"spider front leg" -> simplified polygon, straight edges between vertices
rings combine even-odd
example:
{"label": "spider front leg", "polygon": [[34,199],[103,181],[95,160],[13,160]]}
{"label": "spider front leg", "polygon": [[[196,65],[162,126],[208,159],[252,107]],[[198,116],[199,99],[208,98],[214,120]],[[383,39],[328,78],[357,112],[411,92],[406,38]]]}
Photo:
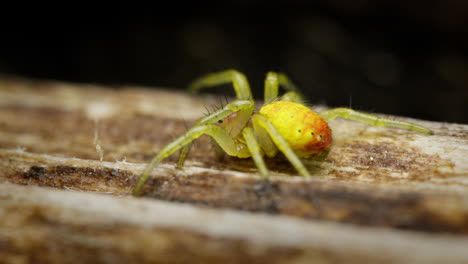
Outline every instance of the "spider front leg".
{"label": "spider front leg", "polygon": [[[227,83],[232,82],[236,95],[238,99],[246,100],[250,100],[253,98],[251,92],[250,86],[248,82],[246,77],[241,73],[235,70],[231,69],[221,72],[213,73],[200,77],[191,83],[188,88],[188,91],[192,93],[196,93],[203,88],[210,87]],[[180,153],[178,162],[176,166],[178,169],[182,168],[192,144],[189,144],[182,149]],[[240,130],[236,131],[240,133]]]}
{"label": "spider front leg", "polygon": [[260,147],[256,139],[253,129],[249,127],[246,127],[243,131],[243,136],[252,158],[254,161],[259,171],[260,175],[264,178],[268,178],[268,170],[264,161],[262,157],[262,152]]}
{"label": "spider front leg", "polygon": [[264,103],[270,103],[278,99],[279,87],[280,85],[288,91],[281,98],[282,101],[291,101],[300,103],[304,101],[296,86],[292,82],[285,74],[273,72],[268,72],[265,79],[264,98]]}
{"label": "spider front leg", "polygon": [[[228,104],[222,109],[217,111],[206,117],[199,120],[195,125],[210,124],[221,121],[224,118],[231,114],[236,113],[234,117],[230,121],[223,124],[224,129],[233,137],[237,136],[245,126],[249,120],[252,114],[254,109],[254,105],[253,101],[247,100],[237,100]],[[181,151],[176,167],[180,170],[182,168],[192,144],[191,143],[183,147]],[[226,113],[230,113],[227,116]]]}
{"label": "spider front leg", "polygon": [[251,91],[250,86],[245,76],[241,73],[235,70],[226,70],[226,71],[208,74],[197,79],[189,85],[188,91],[194,93],[205,87],[210,87],[227,83],[232,82],[236,95],[238,99],[244,100],[253,99]]}
{"label": "spider front leg", "polygon": [[327,120],[331,120],[337,117],[340,117],[364,123],[374,126],[390,127],[411,130],[417,131],[426,134],[434,134],[431,130],[418,125],[412,123],[382,118],[372,115],[360,112],[347,108],[336,108],[334,109],[326,110],[319,113],[323,118]]}
{"label": "spider front leg", "polygon": [[175,152],[184,146],[190,143],[199,137],[204,134],[208,135],[214,138],[215,140],[226,153],[230,155],[237,155],[238,151],[235,143],[232,137],[223,129],[215,125],[210,124],[206,125],[196,126],[189,130],[182,136],[178,138],[161,149],[159,153],[151,162],[147,167],[139,180],[136,185],[133,192],[134,195],[139,195],[143,185],[147,180],[150,175],[152,170],[164,159],[168,157]]}
{"label": "spider front leg", "polygon": [[[149,177],[153,169],[160,164],[160,162],[182,148],[190,144],[199,137],[204,134],[211,136],[224,151],[229,155],[241,157],[247,157],[250,155],[247,150],[240,145],[235,143],[233,138],[241,131],[245,124],[252,113],[254,108],[254,103],[249,100],[237,100],[228,104],[223,108],[203,118],[197,122],[195,126],[190,129],[184,134],[162,148],[159,153],[155,156],[147,167],[138,181],[133,191],[133,195],[139,195],[144,184]],[[224,119],[237,111],[239,120],[236,124],[243,127],[238,129],[239,131],[235,135],[230,131],[222,127],[212,124]]]}

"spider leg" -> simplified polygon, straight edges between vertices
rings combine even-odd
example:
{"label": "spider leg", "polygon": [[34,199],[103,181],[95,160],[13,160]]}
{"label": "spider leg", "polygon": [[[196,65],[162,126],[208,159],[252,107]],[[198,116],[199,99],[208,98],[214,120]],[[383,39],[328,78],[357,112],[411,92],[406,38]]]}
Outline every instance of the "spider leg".
{"label": "spider leg", "polygon": [[[147,167],[138,181],[133,191],[133,195],[139,195],[144,184],[150,176],[152,170],[164,159],[168,157],[176,151],[189,145],[200,136],[204,134],[211,136],[229,156],[230,155],[241,157],[250,154],[245,154],[246,150],[239,147],[233,140],[234,136],[221,127],[212,124],[225,118],[234,112],[238,112],[239,120],[244,122],[244,124],[240,124],[243,128],[248,121],[247,115],[249,118],[253,111],[254,107],[253,101],[247,100],[235,100],[227,105],[223,108],[201,119],[190,129],[184,134],[162,148],[158,154],[153,159]],[[188,150],[183,149],[182,151],[183,157],[179,159],[178,165],[183,163],[188,152]],[[241,131],[242,127],[238,129]]]}
{"label": "spider leg", "polygon": [[258,122],[252,122],[253,124],[253,129],[255,130],[256,138],[263,152],[270,158],[276,156],[278,149],[275,145],[268,133],[268,131],[261,126],[260,126]]}
{"label": "spider leg", "polygon": [[237,98],[243,100],[252,99],[252,96],[250,86],[245,76],[241,73],[235,70],[226,70],[226,71],[208,74],[197,79],[190,84],[188,88],[189,92],[195,93],[205,87],[210,87],[227,83],[232,82]]}
{"label": "spider leg", "polygon": [[133,192],[134,195],[139,195],[144,184],[150,176],[151,172],[155,167],[159,165],[162,160],[168,157],[175,152],[193,141],[202,135],[206,134],[212,137],[225,152],[229,155],[235,156],[239,156],[239,152],[244,149],[238,147],[233,138],[222,128],[218,126],[211,124],[207,125],[203,125],[195,126],[189,130],[183,135],[173,141],[162,148],[160,152],[155,156],[151,162],[146,168],[136,185]]}
{"label": "spider leg", "polygon": [[247,146],[252,157],[260,173],[263,178],[267,178],[269,173],[265,163],[262,157],[262,153],[259,144],[256,139],[252,128],[248,127],[246,127],[243,131],[243,135]]}
{"label": "spider leg", "polygon": [[369,114],[360,112],[347,108],[336,108],[334,109],[326,110],[319,113],[323,118],[327,120],[331,120],[337,117],[340,117],[364,123],[371,125],[376,126],[390,127],[403,129],[412,130],[427,134],[431,134],[434,133],[430,130],[421,126],[412,123],[383,118],[378,117],[374,115]]}
{"label": "spider leg", "polygon": [[303,104],[304,104],[304,100],[301,94],[295,91],[289,91],[282,95],[280,99],[282,101],[289,101],[298,103]]}
{"label": "spider leg", "polygon": [[291,148],[289,145],[269,120],[265,117],[259,114],[255,114],[252,118],[253,123],[255,127],[262,127],[268,134],[276,146],[286,157],[301,175],[306,178],[311,177],[308,171],[301,161]]}
{"label": "spider leg", "polygon": [[183,147],[179,155],[179,158],[176,167],[178,169],[182,169],[183,166],[189,152],[191,148],[192,144],[192,142]]}
{"label": "spider leg", "polygon": [[281,98],[281,100],[285,101],[302,102],[302,97],[300,94],[298,89],[286,75],[282,73],[268,72],[265,79],[264,98],[265,103],[270,103],[277,99],[280,85],[288,91],[288,92],[284,94]]}
{"label": "spider leg", "polygon": [[[224,108],[223,108],[199,120],[195,125],[211,124],[215,123],[225,118],[236,111],[237,113],[235,120],[231,121],[230,124],[225,127],[225,130],[233,137],[237,136],[240,132],[245,126],[253,112],[254,108],[254,103],[249,100],[236,100],[226,105]],[[176,168],[182,168],[191,146],[191,142],[183,148],[180,153],[178,162]]]}

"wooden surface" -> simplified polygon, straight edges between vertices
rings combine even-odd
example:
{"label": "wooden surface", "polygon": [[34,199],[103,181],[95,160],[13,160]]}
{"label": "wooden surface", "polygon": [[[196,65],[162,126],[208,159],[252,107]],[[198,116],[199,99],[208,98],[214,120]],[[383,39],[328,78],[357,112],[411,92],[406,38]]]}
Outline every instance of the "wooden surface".
{"label": "wooden surface", "polygon": [[322,263],[468,263],[468,126],[399,118],[415,122],[434,130],[435,135],[427,136],[402,130],[372,127],[347,120],[335,120],[330,123],[334,136],[333,148],[325,161],[304,161],[313,175],[311,181],[300,178],[284,158],[266,159],[273,175],[267,183],[260,178],[252,161],[218,156],[208,137],[203,137],[196,142],[183,170],[174,169],[175,157],[171,157],[155,170],[144,190],[144,198],[130,198],[129,192],[147,163],[161,147],[183,132],[213,104],[220,104],[216,96],[195,97],[181,93],[132,87],[108,88],[95,86],[1,78],[0,84],[0,220],[0,257],[11,263],[79,263],[81,259],[91,263],[168,262],[191,263],[248,262],[306,263],[312,260]]}

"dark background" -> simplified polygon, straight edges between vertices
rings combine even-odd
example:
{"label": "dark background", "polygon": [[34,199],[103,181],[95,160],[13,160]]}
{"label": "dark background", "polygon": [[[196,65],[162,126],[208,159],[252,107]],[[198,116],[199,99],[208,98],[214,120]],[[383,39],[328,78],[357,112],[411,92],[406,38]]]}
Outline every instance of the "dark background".
{"label": "dark background", "polygon": [[[251,82],[256,97],[261,98],[265,73],[270,70],[285,72],[302,89],[311,104],[324,103],[331,106],[345,106],[360,110],[407,116],[437,121],[468,123],[468,5],[468,1],[369,1],[365,0],[347,1],[330,0],[318,3],[310,1],[249,1],[199,2],[194,1],[166,3],[153,1],[154,6],[144,6],[117,4],[97,8],[93,6],[35,6],[3,8],[2,31],[0,54],[0,74],[10,74],[24,77],[110,85],[114,87],[125,85],[138,85],[183,89],[193,79],[205,73],[231,68],[244,72]],[[222,87],[209,92],[220,92],[230,87]]]}

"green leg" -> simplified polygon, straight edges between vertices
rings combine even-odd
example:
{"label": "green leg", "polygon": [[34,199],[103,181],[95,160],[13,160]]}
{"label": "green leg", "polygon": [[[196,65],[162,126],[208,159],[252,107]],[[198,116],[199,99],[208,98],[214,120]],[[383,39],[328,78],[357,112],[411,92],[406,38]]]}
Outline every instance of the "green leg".
{"label": "green leg", "polygon": [[243,135],[250,153],[260,173],[263,178],[267,178],[269,173],[265,163],[262,157],[262,153],[259,145],[256,139],[252,128],[248,127],[246,127],[243,131]]}
{"label": "green leg", "polygon": [[421,126],[412,123],[394,120],[382,118],[372,115],[360,112],[347,108],[336,108],[334,109],[326,110],[319,113],[323,118],[327,120],[331,120],[337,117],[340,117],[364,123],[375,126],[390,127],[403,129],[412,130],[427,134],[432,134],[432,131]]}
{"label": "green leg", "polygon": [[183,147],[180,153],[178,161],[176,167],[178,169],[182,169],[182,168],[190,150],[192,145],[192,143],[190,143]]}
{"label": "green leg", "polygon": [[[215,112],[210,115],[199,120],[195,125],[213,124],[225,118],[234,112],[238,113],[234,120],[233,120],[223,127],[233,137],[237,136],[244,127],[249,120],[252,114],[254,109],[254,105],[253,101],[247,100],[236,100],[226,105],[223,109],[221,109]],[[191,144],[189,144],[182,149],[177,165],[177,168],[182,168],[189,151]]]}
{"label": "green leg", "polygon": [[260,126],[258,122],[253,122],[253,126],[256,134],[257,136],[257,140],[263,152],[269,157],[274,157],[278,153],[278,149],[268,133],[268,131],[261,126]]}
{"label": "green leg", "polygon": [[237,156],[239,152],[238,149],[239,149],[233,139],[224,129],[220,127],[215,125],[210,124],[208,125],[203,125],[194,127],[188,131],[183,135],[167,145],[163,147],[157,156],[152,159],[151,163],[147,167],[134,188],[133,195],[139,195],[144,184],[150,176],[151,172],[155,167],[159,165],[161,161],[199,137],[204,134],[211,136],[228,155]]}
{"label": "green leg", "polygon": [[281,96],[280,100],[283,101],[289,101],[298,103],[303,104],[304,102],[304,100],[301,94],[295,91],[290,91]]}
{"label": "green leg", "polygon": [[302,102],[302,97],[299,92],[299,91],[289,78],[285,74],[272,72],[268,72],[265,79],[264,102],[266,103],[270,103],[278,99],[279,87],[280,85],[288,91],[288,92],[281,97],[281,100],[285,101]]}
{"label": "green leg", "polygon": [[[241,157],[248,154],[242,153],[243,149],[237,147],[237,146],[234,142],[233,137],[228,131],[221,127],[214,125],[217,121],[225,118],[235,112],[239,112],[238,116],[242,117],[246,115],[250,116],[254,108],[254,103],[249,100],[236,100],[225,106],[225,107],[198,121],[196,125],[190,129],[183,135],[171,142],[161,149],[159,153],[151,162],[147,167],[134,188],[133,194],[138,196],[144,184],[150,175],[152,170],[164,159],[168,157],[176,151],[189,145],[201,135],[206,134],[213,137],[215,140],[227,154]],[[179,159],[178,165],[180,165],[184,162],[186,155],[181,159]],[[241,126],[244,127],[245,123]]]}
{"label": "green leg", "polygon": [[280,151],[281,151],[296,169],[303,177],[308,178],[310,177],[310,175],[306,168],[301,161],[281,135],[267,118],[259,114],[257,114],[252,117],[252,120],[255,126],[260,126],[264,128],[268,133],[272,140]]}
{"label": "green leg", "polygon": [[196,93],[201,89],[205,87],[210,87],[227,83],[232,82],[234,87],[235,92],[238,99],[247,100],[252,98],[251,90],[248,82],[245,76],[241,73],[235,70],[226,70],[226,71],[208,74],[197,79],[190,84],[188,88],[189,92]]}

